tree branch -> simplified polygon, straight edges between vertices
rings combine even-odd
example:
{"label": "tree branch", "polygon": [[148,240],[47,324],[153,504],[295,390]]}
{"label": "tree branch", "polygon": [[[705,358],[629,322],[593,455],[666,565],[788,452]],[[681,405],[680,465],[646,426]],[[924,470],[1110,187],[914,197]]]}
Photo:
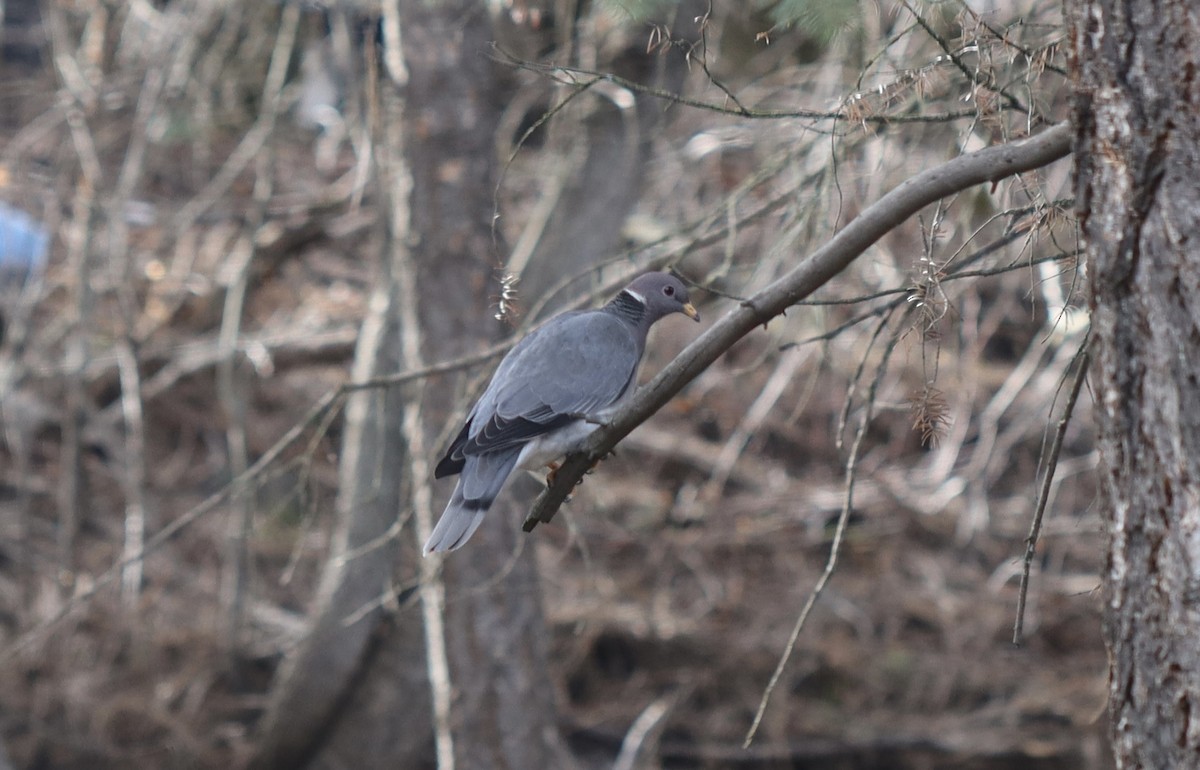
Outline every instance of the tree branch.
{"label": "tree branch", "polygon": [[[675,91],[645,85],[611,73],[576,67],[543,64],[526,61],[497,48],[499,61],[519,69],[530,71],[577,90],[550,111],[556,112],[565,106],[566,101],[601,82],[609,82],[625,89],[673,104],[725,115],[764,120],[801,119],[818,121],[831,120],[844,120],[854,124],[942,123],[960,119],[977,117],[979,111],[975,108],[964,109],[935,114],[908,113],[904,114],[870,115],[856,114],[843,109],[831,110],[811,110],[805,109],[787,110],[747,108],[735,100],[735,108],[718,103],[686,97]],[[544,120],[540,119],[525,134],[535,131]],[[550,118],[549,113],[542,118]]]}
{"label": "tree branch", "polygon": [[960,156],[942,165],[909,178],[864,211],[801,264],[735,308],[699,337],[614,415],[609,423],[591,434],[581,451],[568,455],[550,487],[537,498],[522,527],[530,532],[538,522],[549,522],[585,472],[637,426],[652,415],[729,348],[756,327],[770,321],[829,281],[874,243],[926,205],[980,183],[997,181],[1012,175],[1044,166],[1070,153],[1071,127],[1063,122],[1034,137]]}
{"label": "tree branch", "polygon": [[1075,406],[1087,376],[1090,354],[1089,349],[1092,339],[1090,332],[1081,344],[1072,363],[1076,368],[1075,376],[1065,405],[1059,420],[1052,443],[1047,454],[1046,465],[1026,543],[1026,548],[1023,560],[1012,643],[1018,646],[1023,642],[1024,620],[1031,568],[1040,535],[1044,513],[1053,487],[1054,478],[1066,433],[1071,421]]}

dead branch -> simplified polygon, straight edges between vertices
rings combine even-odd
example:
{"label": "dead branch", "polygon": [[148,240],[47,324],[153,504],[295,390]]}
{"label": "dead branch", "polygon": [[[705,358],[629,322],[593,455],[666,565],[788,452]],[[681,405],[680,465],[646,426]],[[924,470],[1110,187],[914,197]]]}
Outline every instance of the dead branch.
{"label": "dead branch", "polygon": [[1031,567],[1040,533],[1045,510],[1050,494],[1066,431],[1069,425],[1088,370],[1090,342],[1092,338],[1089,333],[1081,344],[1073,363],[1076,369],[1070,392],[1057,426],[1052,443],[1047,452],[1046,465],[1029,532],[1022,567],[1013,637],[1013,645],[1021,645],[1026,603]]}
{"label": "dead branch", "polygon": [[1010,107],[1018,112],[1033,118],[1031,112],[1021,101],[1002,86],[996,83],[990,73],[969,67],[964,61],[959,50],[952,48],[946,38],[939,34],[929,22],[908,3],[904,0],[903,5],[927,34],[936,42],[943,51],[945,56],[955,65],[969,82],[983,87],[1000,95]]}
{"label": "dead branch", "polygon": [[136,352],[131,342],[127,339],[117,346],[121,387],[121,400],[125,431],[124,451],[125,457],[123,479],[126,511],[123,550],[123,561],[128,563],[122,574],[121,585],[122,597],[128,607],[135,607],[140,595],[143,572],[143,562],[138,556],[144,549],[147,507],[145,497],[145,482],[146,468],[144,404],[140,394],[140,378],[137,368]]}
{"label": "dead branch", "polygon": [[567,66],[539,64],[522,60],[497,48],[499,60],[516,68],[528,70],[557,82],[569,85],[581,92],[605,82],[670,103],[701,110],[746,118],[775,120],[784,119],[839,120],[876,124],[901,123],[941,123],[978,116],[978,111],[974,108],[935,114],[918,114],[868,115],[852,114],[846,111],[749,109],[741,106],[733,109],[722,104],[686,97],[677,92],[645,85],[614,74]]}

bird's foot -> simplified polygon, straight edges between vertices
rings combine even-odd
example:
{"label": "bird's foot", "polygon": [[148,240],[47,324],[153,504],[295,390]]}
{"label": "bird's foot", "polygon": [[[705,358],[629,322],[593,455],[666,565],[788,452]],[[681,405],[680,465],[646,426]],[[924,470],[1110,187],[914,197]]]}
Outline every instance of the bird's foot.
{"label": "bird's foot", "polygon": [[585,475],[590,475],[594,473],[602,462],[610,458],[616,458],[616,452],[615,448],[610,450],[602,457],[595,461],[589,469],[585,471]]}
{"label": "bird's foot", "polygon": [[[556,462],[550,462],[546,467],[550,469],[545,479],[546,487],[551,488],[554,484],[557,478],[558,473],[562,466]],[[585,471],[585,475],[591,475],[599,464],[599,460],[592,467]],[[576,487],[584,482],[582,476],[576,483]]]}

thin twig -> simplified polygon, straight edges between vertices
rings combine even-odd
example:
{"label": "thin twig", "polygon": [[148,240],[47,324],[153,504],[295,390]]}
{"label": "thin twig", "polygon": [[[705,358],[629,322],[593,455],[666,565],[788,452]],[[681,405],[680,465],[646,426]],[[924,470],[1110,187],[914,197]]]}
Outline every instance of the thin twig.
{"label": "thin twig", "polygon": [[646,85],[609,73],[558,65],[545,65],[522,60],[497,48],[501,52],[500,60],[512,66],[531,71],[559,82],[563,82],[579,88],[590,88],[600,81],[606,81],[638,93],[679,105],[721,114],[753,119],[785,119],[832,120],[836,121],[851,120],[856,123],[886,124],[893,123],[939,123],[978,116],[977,109],[967,109],[935,114],[853,115],[844,110],[774,110],[745,108],[731,109],[721,104],[685,97],[676,92]]}
{"label": "thin twig", "polygon": [[[226,416],[225,437],[232,477],[242,475],[249,464],[245,425],[246,399],[237,377],[237,341],[241,334],[243,310],[248,291],[250,270],[258,251],[256,235],[265,223],[268,203],[274,188],[274,143],[265,142],[265,152],[259,154],[256,160],[253,206],[247,215],[246,229],[229,261],[230,284],[225,294],[219,337],[220,360],[217,365],[218,399]],[[236,501],[227,530],[226,563],[222,571],[221,602],[225,614],[224,639],[227,651],[237,650],[245,603],[250,566],[248,544],[253,524],[254,503],[250,489],[234,497]],[[268,138],[272,135],[280,113],[287,68],[294,49],[300,20],[300,6],[293,3],[284,6],[263,87],[263,106],[258,119]]]}
{"label": "thin twig", "polygon": [[[1043,264],[1057,262],[1077,256],[1081,251],[1075,251],[1064,253],[1057,253],[1033,259],[992,268],[956,271],[939,277],[937,282],[942,283],[965,278],[992,277]],[[910,296],[913,292],[914,287],[910,284],[852,297],[808,300],[795,303],[799,306],[834,306],[851,305],[898,295]],[[1017,238],[1008,238],[1000,242],[1001,246]]]}
{"label": "thin twig", "polygon": [[[870,338],[852,376],[851,376],[835,430],[835,445],[839,451],[844,447],[844,433],[854,406],[854,397],[868,365],[871,351],[887,327],[893,307],[880,320]],[[873,393],[875,387],[874,380],[867,393]]]}
{"label": "thin twig", "polygon": [[68,231],[68,250],[67,263],[75,279],[74,300],[68,312],[70,330],[63,357],[66,386],[65,416],[62,425],[62,482],[60,487],[58,541],[60,567],[69,573],[73,568],[74,539],[81,519],[82,498],[84,493],[83,454],[83,432],[88,420],[90,402],[84,376],[85,367],[91,351],[90,320],[94,299],[90,274],[91,266],[91,241],[97,216],[93,181],[87,180],[78,187],[73,203],[75,215]]}
{"label": "thin twig", "polygon": [[[823,300],[806,300],[796,303],[797,306],[833,306],[859,304],[867,301],[889,297],[895,298],[887,303],[867,310],[851,318],[826,332],[781,345],[779,350],[785,350],[793,347],[831,339],[854,326],[876,316],[905,302],[912,291],[912,286],[903,286],[854,297]],[[939,282],[945,283],[962,278],[991,277],[1047,263],[1060,261],[1078,256],[1082,250],[1076,250],[1071,252],[1058,253],[1030,260],[998,267],[973,270],[960,270],[942,277]],[[963,262],[964,266],[972,263],[976,260],[972,257]]]}
{"label": "thin twig", "polygon": [[946,39],[935,30],[931,24],[910,5],[906,0],[902,0],[904,6],[914,17],[917,22],[931,38],[935,40],[946,56],[961,71],[965,77],[973,83],[984,87],[1002,96],[1011,108],[1025,115],[1030,115],[1030,110],[1018,99],[997,83],[991,75],[978,70],[971,69],[963,60],[958,51],[954,50]]}
{"label": "thin twig", "polygon": [[121,399],[124,422],[124,481],[125,512],[123,556],[128,565],[122,570],[121,587],[122,598],[128,608],[136,606],[142,581],[143,561],[137,556],[144,551],[146,524],[145,479],[146,473],[144,407],[140,394],[140,380],[136,352],[131,341],[127,338],[117,346],[121,388]]}
{"label": "thin twig", "polygon": [[[254,237],[245,232],[227,258],[226,265],[232,265],[232,282],[225,294],[218,338],[219,357],[215,372],[217,402],[223,411],[225,445],[230,474],[233,478],[242,475],[249,464],[245,424],[246,416],[246,400],[239,385],[237,345],[248,284],[249,268],[255,254]],[[225,535],[224,562],[221,568],[220,605],[223,612],[222,636],[226,652],[236,654],[243,613],[249,569],[248,541],[252,524],[254,503],[245,496],[252,491],[250,487],[233,496]],[[260,206],[256,206],[250,217],[259,219]]]}
{"label": "thin twig", "polygon": [[798,371],[812,357],[807,350],[789,350],[783,352],[774,370],[765,383],[762,390],[721,448],[707,481],[697,494],[698,500],[715,501],[723,492],[738,459],[742,457],[751,439],[755,436]]}
{"label": "thin twig", "polygon": [[1013,636],[1013,644],[1019,646],[1022,641],[1027,595],[1032,563],[1039,538],[1045,510],[1050,494],[1055,473],[1065,437],[1073,412],[1087,375],[1090,357],[1089,348],[1092,337],[1089,332],[1082,342],[1072,362],[1076,370],[1068,398],[1058,422],[1052,443],[1048,450],[1045,470],[1035,507],[1034,514],[1026,541]]}
{"label": "thin twig", "polygon": [[742,115],[748,115],[749,111],[731,90],[710,71],[708,60],[708,45],[707,32],[712,16],[712,4],[710,0],[706,12],[696,19],[699,28],[700,38],[697,42],[686,46],[685,57],[689,60],[693,58],[693,54],[697,47],[700,49],[700,55],[696,57],[707,79],[715,86],[725,94],[726,98],[734,104]]}
{"label": "thin twig", "polygon": [[[991,24],[972,9],[964,4],[963,9],[968,14],[981,26],[994,36],[1001,44],[1016,50],[1026,57],[1028,62],[1032,62],[1042,56],[1050,47],[1042,46],[1041,53],[1020,44],[1009,37],[1007,30],[1003,30]],[[1064,77],[1068,77],[1070,73],[1063,67],[1045,60],[1041,65],[1043,69],[1053,72]]]}
{"label": "thin twig", "polygon": [[499,196],[509,170],[516,158],[531,136],[546,124],[556,115],[567,107],[573,100],[604,80],[604,77],[597,76],[586,82],[578,85],[556,104],[547,109],[537,120],[524,131],[514,144],[505,163],[501,167],[496,184],[493,189],[493,215],[492,226],[494,243],[499,241],[496,231],[496,226],[499,220]]}
{"label": "thin twig", "polygon": [[664,719],[681,699],[681,693],[675,692],[661,696],[645,707],[631,725],[623,740],[617,757],[612,766],[612,770],[635,770],[642,765],[638,760],[645,757],[647,753],[644,748],[660,730]]}
{"label": "thin twig", "polygon": [[783,652],[762,695],[756,713],[742,745],[743,749],[748,748],[756,735],[772,695],[793,653],[800,634],[812,610],[835,570],[850,513],[853,509],[853,493],[860,448],[873,415],[878,388],[887,369],[887,364],[902,336],[897,334],[893,336],[888,345],[866,396],[862,418],[849,452],[845,467],[845,488],[843,504],[838,518],[825,567],[798,616]]}
{"label": "thin twig", "polygon": [[79,162],[81,177],[76,184],[72,222],[67,234],[69,272],[75,279],[74,301],[68,314],[69,333],[63,359],[63,368],[66,373],[66,417],[63,427],[63,479],[60,487],[58,543],[60,566],[68,575],[73,568],[74,539],[80,522],[84,481],[83,464],[83,430],[87,421],[89,400],[84,381],[84,370],[91,353],[89,326],[95,299],[90,275],[94,233],[98,215],[96,196],[103,181],[103,172],[92,131],[88,125],[82,106],[89,98],[87,83],[79,73],[80,67],[71,46],[63,8],[53,3],[47,6],[45,14],[56,69],[63,86],[59,98],[64,107],[72,144]]}
{"label": "thin twig", "polygon": [[[121,390],[120,404],[124,427],[123,489],[125,500],[124,540],[122,552],[129,564],[122,572],[121,585],[122,598],[127,607],[135,607],[139,599],[143,574],[143,560],[134,557],[143,551],[147,523],[144,403],[141,390],[142,384],[134,332],[137,325],[139,302],[137,295],[137,266],[130,249],[126,209],[145,170],[150,124],[158,112],[166,77],[166,60],[173,49],[171,37],[161,36],[149,46],[148,58],[158,64],[147,68],[139,94],[133,122],[115,188],[105,196],[107,235],[107,261],[121,311],[121,333],[115,347]],[[171,11],[172,30],[182,30],[178,9]]]}

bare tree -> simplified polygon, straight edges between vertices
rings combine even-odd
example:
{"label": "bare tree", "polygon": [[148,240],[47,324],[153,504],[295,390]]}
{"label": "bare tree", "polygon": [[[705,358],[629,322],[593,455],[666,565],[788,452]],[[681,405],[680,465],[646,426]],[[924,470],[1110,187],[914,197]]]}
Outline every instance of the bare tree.
{"label": "bare tree", "polygon": [[1105,590],[1110,668],[1109,701],[1113,745],[1120,768],[1194,767],[1200,759],[1200,570],[1200,355],[1200,257],[1191,241],[1200,226],[1200,92],[1195,75],[1200,69],[1200,19],[1195,4],[1182,0],[1127,4],[1100,0],[1073,3],[1073,37],[1077,52],[1079,92],[1075,104],[1077,204],[1088,256],[1096,353],[1092,374],[1102,455],[1101,483],[1109,540]]}

